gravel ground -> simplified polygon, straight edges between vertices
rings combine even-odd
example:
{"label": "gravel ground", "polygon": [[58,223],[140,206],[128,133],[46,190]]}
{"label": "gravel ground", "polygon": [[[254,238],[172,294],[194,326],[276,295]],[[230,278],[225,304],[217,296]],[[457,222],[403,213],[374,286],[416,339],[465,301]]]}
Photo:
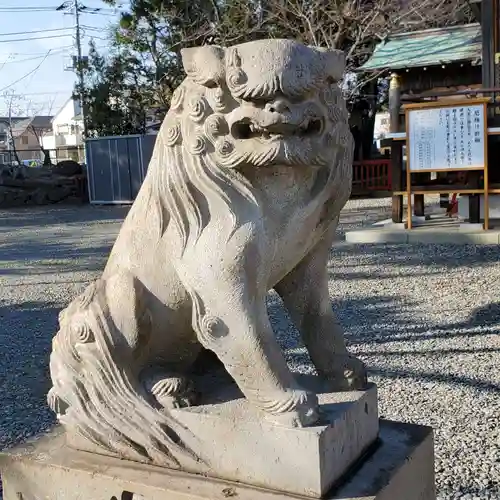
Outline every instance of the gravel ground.
{"label": "gravel ground", "polygon": [[[334,246],[329,268],[331,275],[331,295],[351,348],[369,365],[371,379],[379,385],[381,415],[386,418],[429,425],[435,428],[438,499],[500,499],[500,428],[498,424],[500,379],[500,342],[498,320],[500,309],[500,288],[497,284],[500,273],[498,248],[489,246],[395,245],[349,245],[341,241]],[[92,279],[98,276],[126,210],[122,208],[75,207],[0,211],[0,448],[12,445],[51,426],[54,418],[45,406],[45,394],[49,387],[47,363],[51,340],[56,328],[57,312]],[[310,370],[308,359],[276,296],[272,294],[269,301],[270,314],[279,338],[293,367],[304,372]],[[347,228],[358,227],[376,219],[388,216],[389,200],[351,201],[342,216],[340,239]]]}

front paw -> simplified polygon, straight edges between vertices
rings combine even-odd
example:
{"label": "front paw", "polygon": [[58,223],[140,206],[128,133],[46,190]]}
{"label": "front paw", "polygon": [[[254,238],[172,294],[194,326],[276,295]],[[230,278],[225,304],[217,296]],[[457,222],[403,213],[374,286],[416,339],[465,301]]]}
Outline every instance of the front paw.
{"label": "front paw", "polygon": [[145,388],[154,398],[159,405],[166,410],[179,408],[183,408],[191,406],[195,403],[196,395],[192,382],[186,377],[178,375],[169,375],[159,372],[148,375],[142,380]]}
{"label": "front paw", "polygon": [[312,426],[319,420],[318,399],[317,394],[300,389],[294,389],[287,392],[287,398],[274,400],[270,405],[268,401],[266,412],[266,418],[278,425],[285,427],[294,428]]}
{"label": "front paw", "polygon": [[368,384],[367,377],[367,370],[365,365],[361,360],[354,356],[349,354],[340,354],[335,357],[335,363],[327,373],[322,374],[327,381],[329,389],[335,392],[361,390],[365,390]]}

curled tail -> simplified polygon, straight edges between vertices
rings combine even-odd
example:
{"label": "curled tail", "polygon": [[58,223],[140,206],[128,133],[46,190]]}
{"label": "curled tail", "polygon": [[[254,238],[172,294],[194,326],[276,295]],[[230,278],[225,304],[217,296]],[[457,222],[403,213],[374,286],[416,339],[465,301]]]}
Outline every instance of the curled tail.
{"label": "curled tail", "polygon": [[153,406],[136,373],[134,360],[141,348],[147,344],[151,329],[151,319],[142,299],[144,291],[142,284],[128,273],[121,273],[104,280],[94,282],[59,315],[60,328],[53,341],[53,348],[50,359],[50,368],[53,385],[47,397],[48,403],[68,432],[86,440],[105,454],[114,454],[121,458],[175,468],[192,460],[198,462],[202,460],[186,447],[179,436],[179,431],[185,433],[186,429],[165,411],[161,412]]}

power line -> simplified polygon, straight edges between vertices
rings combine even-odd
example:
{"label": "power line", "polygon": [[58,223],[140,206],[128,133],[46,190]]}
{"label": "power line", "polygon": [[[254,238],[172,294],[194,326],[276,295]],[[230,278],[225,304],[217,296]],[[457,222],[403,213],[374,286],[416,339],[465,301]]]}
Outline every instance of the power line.
{"label": "power line", "polygon": [[[46,53],[45,51],[43,52],[10,52],[11,57],[12,56],[39,56],[43,57]],[[73,45],[65,45],[67,46],[62,46],[57,49],[57,50],[62,49],[64,49],[73,47]]]}
{"label": "power line", "polygon": [[86,12],[84,11],[81,13],[85,14],[98,15],[111,17],[115,17],[117,13],[121,13],[119,12],[115,13],[97,12],[90,12],[92,11]]}
{"label": "power line", "polygon": [[56,29],[52,29],[36,30],[30,31],[18,32],[0,33],[0,36],[7,36],[22,35],[31,34],[44,33],[53,32],[66,31],[72,28],[58,28]]}
{"label": "power line", "polygon": [[24,93],[16,93],[8,94],[16,97],[33,96],[58,95],[63,94],[69,92],[68,89],[62,89],[57,91],[43,92],[34,92],[28,93],[30,92]]}
{"label": "power line", "polygon": [[0,12],[29,12],[36,11],[34,12],[46,11],[50,12],[55,10],[55,7],[42,7],[38,6],[34,7],[17,7],[13,6],[11,7],[7,7],[3,6],[5,7],[0,7]]}
{"label": "power line", "polygon": [[[36,56],[26,58],[22,59],[14,59],[12,60],[8,59],[4,61],[0,61],[0,65],[4,66],[6,64],[14,64],[27,62],[41,59],[45,57],[47,53],[43,53],[43,54]],[[47,57],[61,56],[71,48],[74,47],[71,45],[69,46],[62,47],[55,49],[53,49],[51,53]],[[101,49],[106,48],[106,46],[98,46],[95,48]],[[11,55],[19,55],[14,53]]]}
{"label": "power line", "polygon": [[94,31],[97,31],[102,32],[103,30],[103,28],[95,27],[94,25],[94,27],[86,25],[81,25],[82,28],[87,29]]}
{"label": "power line", "polygon": [[[4,61],[0,61],[0,64],[15,64],[27,62],[41,59],[45,57],[46,53],[38,55],[34,55],[30,57],[19,59],[14,58],[14,56],[19,54],[13,53],[8,55]],[[51,57],[63,55],[71,46],[62,47],[53,49],[51,53],[48,57]]]}
{"label": "power line", "polygon": [[65,37],[72,36],[72,32],[67,34],[56,35],[48,36],[34,37],[26,38],[12,39],[4,40],[0,40],[0,43],[22,42],[41,40],[50,39],[62,38]]}
{"label": "power line", "polygon": [[[53,35],[49,36],[45,36],[25,38],[11,39],[0,40],[0,43],[23,42],[52,39],[67,37],[73,36],[73,33],[66,33],[68,34]],[[105,38],[99,37],[92,35],[85,35],[88,37],[98,38],[99,39],[106,40]]]}
{"label": "power line", "polygon": [[[0,7],[0,12],[16,12],[49,11],[60,11],[62,6],[45,6],[29,6],[4,6]],[[100,12],[104,14],[107,13],[111,14],[119,12],[117,9],[113,9],[97,7],[92,7],[88,8],[82,5],[79,5],[79,13],[95,13]],[[62,8],[72,5],[67,1],[68,5],[62,4],[65,6]]]}
{"label": "power line", "polygon": [[46,55],[40,63],[32,70],[23,76],[0,90],[0,93],[3,92],[8,89],[15,85],[21,81],[27,78],[38,71],[38,70],[49,55],[51,51],[52,50],[49,50]]}

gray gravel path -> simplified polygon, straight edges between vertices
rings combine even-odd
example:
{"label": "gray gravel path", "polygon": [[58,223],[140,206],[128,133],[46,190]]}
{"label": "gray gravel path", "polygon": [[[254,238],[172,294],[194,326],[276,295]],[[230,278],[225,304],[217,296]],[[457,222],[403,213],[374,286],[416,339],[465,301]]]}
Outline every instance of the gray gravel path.
{"label": "gray gravel path", "polygon": [[[350,345],[369,365],[372,380],[379,385],[381,414],[387,418],[434,426],[436,435],[436,465],[439,499],[500,499],[500,427],[497,422],[500,409],[500,338],[499,334],[500,288],[497,284],[500,273],[500,256],[497,247],[463,246],[349,245],[341,241],[334,246],[330,265],[332,298]],[[54,419],[45,406],[45,394],[49,386],[47,364],[51,338],[56,328],[57,312],[92,279],[98,276],[126,209],[117,208],[76,207],[3,211],[0,217],[0,448],[14,444],[50,426]],[[292,365],[300,371],[310,370],[307,357],[276,296],[271,294],[269,305],[271,318]],[[360,226],[388,214],[389,200],[351,201],[342,216],[341,239],[345,229]]]}

